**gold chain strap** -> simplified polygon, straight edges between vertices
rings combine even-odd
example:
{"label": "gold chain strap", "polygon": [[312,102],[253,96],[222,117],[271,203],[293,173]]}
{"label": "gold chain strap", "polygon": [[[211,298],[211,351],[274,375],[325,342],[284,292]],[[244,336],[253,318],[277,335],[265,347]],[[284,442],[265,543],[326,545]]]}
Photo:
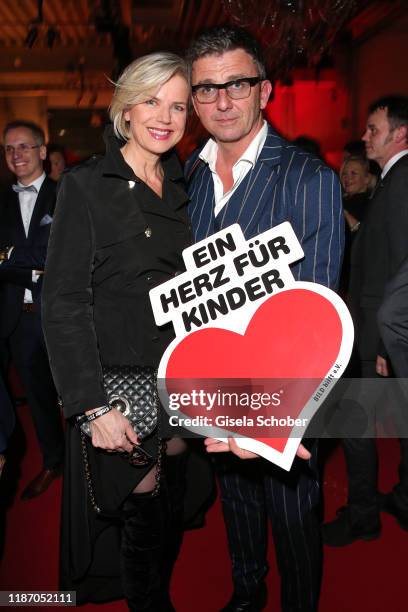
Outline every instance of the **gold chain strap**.
{"label": "gold chain strap", "polygon": [[158,442],[158,450],[157,461],[156,465],[155,486],[153,490],[152,495],[154,497],[158,496],[160,492],[161,481],[162,471],[162,466],[163,456],[166,450],[166,442],[160,438],[160,415],[161,405],[158,393],[157,386],[157,370],[155,376],[154,399],[157,409],[157,420]]}
{"label": "gold chain strap", "polygon": [[92,507],[97,514],[101,513],[101,508],[97,505],[95,496],[94,491],[91,472],[88,453],[86,435],[81,428],[80,432],[82,451],[84,463],[85,475],[88,491],[89,497]]}

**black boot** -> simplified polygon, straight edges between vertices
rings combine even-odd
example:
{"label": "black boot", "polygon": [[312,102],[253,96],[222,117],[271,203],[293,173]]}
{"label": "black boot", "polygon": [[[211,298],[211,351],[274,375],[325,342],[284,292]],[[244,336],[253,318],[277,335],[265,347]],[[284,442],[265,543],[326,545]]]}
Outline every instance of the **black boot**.
{"label": "black boot", "polygon": [[121,553],[121,572],[124,595],[132,612],[175,612],[171,603],[169,593],[170,582],[174,565],[178,556],[183,536],[183,507],[185,487],[185,469],[187,453],[177,455],[163,457],[162,479],[159,496],[152,497],[151,493],[131,494],[124,504],[123,511],[127,515],[122,532]]}
{"label": "black boot", "polygon": [[150,492],[143,494],[131,494],[124,504],[123,510],[127,514],[122,531],[121,552],[120,558],[123,589],[130,610],[136,612],[162,612],[166,609],[162,604],[163,591],[161,574],[162,552],[162,519],[161,496],[153,497]]}
{"label": "black boot", "polygon": [[163,531],[164,537],[162,574],[164,589],[167,594],[168,607],[165,609],[170,612],[174,609],[170,602],[169,592],[172,573],[181,547],[183,536],[183,520],[186,466],[187,452],[176,455],[168,456],[164,457],[163,476],[161,490],[163,509]]}

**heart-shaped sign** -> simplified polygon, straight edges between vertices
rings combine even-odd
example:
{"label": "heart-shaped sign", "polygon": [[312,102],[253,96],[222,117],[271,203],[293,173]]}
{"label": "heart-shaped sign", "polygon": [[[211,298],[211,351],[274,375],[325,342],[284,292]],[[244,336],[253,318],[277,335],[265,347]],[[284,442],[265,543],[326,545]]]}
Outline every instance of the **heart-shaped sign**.
{"label": "heart-shaped sign", "polygon": [[[243,333],[213,327],[193,332],[169,347],[166,369],[158,374],[166,380],[167,397],[183,399],[183,406],[177,405],[177,422],[195,432],[221,439],[234,435],[239,445],[260,455],[289,470],[301,437],[322,399],[326,397],[349,357],[349,344],[343,340],[347,331],[352,334],[349,314],[343,303],[333,305],[333,292],[322,286],[309,283],[296,283],[296,287],[283,291],[263,302],[254,314]],[[264,402],[254,408],[250,401],[236,402],[236,396],[248,398],[264,396]],[[225,395],[229,398],[232,394],[235,401],[226,403],[222,399]],[[268,402],[268,397],[276,400]]]}
{"label": "heart-shaped sign", "polygon": [[151,290],[150,296],[157,325],[173,322],[176,337],[162,356],[158,372],[160,397],[169,415],[169,426],[185,428],[201,435],[225,440],[228,436],[235,436],[239,445],[260,455],[285,469],[290,469],[298,446],[311,418],[343,372],[349,360],[353,341],[353,327],[350,315],[343,301],[331,290],[315,283],[295,281],[290,266],[304,256],[299,242],[289,223],[285,222],[247,241],[238,225],[232,225],[182,252],[187,271]]}

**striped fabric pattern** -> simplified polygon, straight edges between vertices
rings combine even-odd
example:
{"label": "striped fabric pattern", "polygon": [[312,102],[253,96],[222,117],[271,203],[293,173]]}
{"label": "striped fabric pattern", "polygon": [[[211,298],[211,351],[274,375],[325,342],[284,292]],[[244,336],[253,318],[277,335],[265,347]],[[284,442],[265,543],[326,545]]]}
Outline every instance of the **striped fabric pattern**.
{"label": "striped fabric pattern", "polygon": [[[246,176],[218,216],[214,217],[214,191],[211,171],[195,152],[186,164],[185,172],[189,185],[190,204],[189,209],[195,240],[199,241],[234,223],[239,223],[247,240],[286,220],[290,222],[304,250],[305,258],[291,267],[296,280],[316,282],[336,290],[339,278],[344,244],[344,226],[340,184],[334,172],[321,161],[284,140],[269,125],[267,138],[257,162]],[[316,460],[318,447],[315,443],[310,462],[296,460],[289,474],[263,460],[243,461],[229,454],[216,460],[222,502],[231,558],[235,593],[245,598],[254,593],[267,572],[266,548],[267,536],[267,518],[271,521],[278,566],[281,577],[281,603],[283,612],[317,612],[322,561],[320,533],[316,510],[319,499],[319,485]]]}
{"label": "striped fabric pattern", "polygon": [[200,240],[234,223],[239,223],[246,238],[250,238],[284,221],[290,222],[305,252],[305,258],[293,266],[292,272],[297,280],[316,282],[335,289],[338,283],[344,243],[344,226],[340,184],[334,172],[321,161],[284,140],[269,126],[267,139],[257,162],[216,218],[214,216],[214,190],[211,172],[206,164],[198,159],[195,152],[186,165],[186,177],[190,175],[189,186],[190,205],[189,212],[192,222],[195,240]]}

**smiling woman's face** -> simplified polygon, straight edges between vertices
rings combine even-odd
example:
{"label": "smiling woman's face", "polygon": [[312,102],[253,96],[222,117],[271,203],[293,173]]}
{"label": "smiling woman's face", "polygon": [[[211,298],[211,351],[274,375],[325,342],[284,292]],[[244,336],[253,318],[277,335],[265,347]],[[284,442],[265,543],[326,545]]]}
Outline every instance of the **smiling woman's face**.
{"label": "smiling woman's face", "polygon": [[341,181],[344,191],[348,195],[352,195],[365,192],[368,188],[369,180],[369,174],[364,164],[357,160],[350,160],[345,162],[341,172]]}
{"label": "smiling woman's face", "polygon": [[125,120],[129,122],[129,129],[130,135],[128,144],[132,147],[136,147],[140,153],[150,155],[161,155],[176,145],[183,136],[187,118],[189,95],[189,85],[183,76],[176,74],[160,88],[152,98],[144,102],[135,105],[124,113]]}

